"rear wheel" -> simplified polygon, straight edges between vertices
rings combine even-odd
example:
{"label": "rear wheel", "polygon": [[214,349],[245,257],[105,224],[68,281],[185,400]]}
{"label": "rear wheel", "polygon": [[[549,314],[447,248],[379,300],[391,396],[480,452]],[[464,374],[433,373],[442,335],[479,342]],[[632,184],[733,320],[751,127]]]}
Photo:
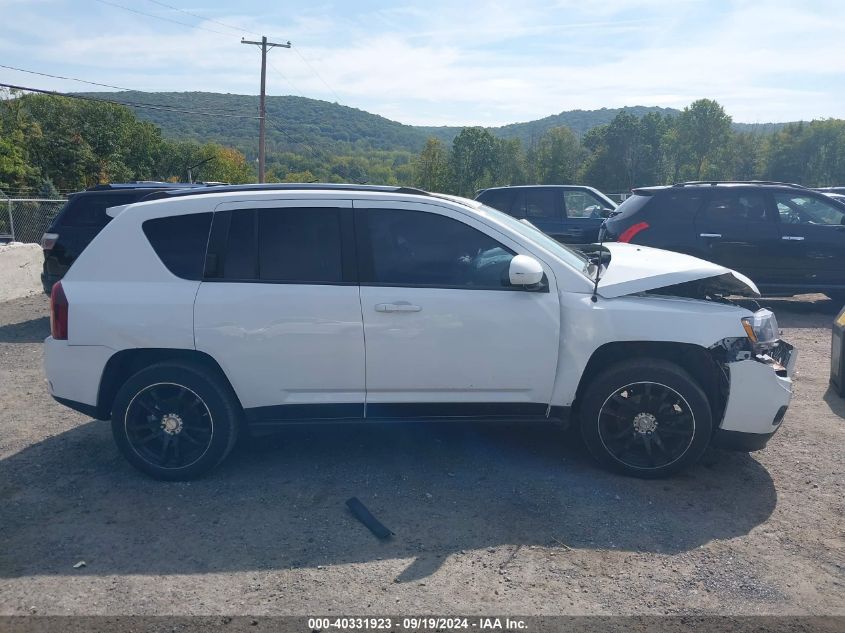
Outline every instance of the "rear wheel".
{"label": "rear wheel", "polygon": [[697,461],[706,448],[711,438],[712,416],[708,400],[702,389],[686,371],[673,363],[658,359],[638,359],[617,364],[596,377],[586,389],[579,412],[581,430],[585,443],[595,458],[605,466],[625,474],[645,478],[657,478],[670,475]]}
{"label": "rear wheel", "polygon": [[176,363],[161,363],[139,371],[126,382],[117,394],[113,408],[112,429],[119,450],[134,467],[155,478],[166,480],[183,480],[195,478],[208,472],[224,459],[235,444],[239,423],[240,411],[230,387],[213,372],[200,365]]}

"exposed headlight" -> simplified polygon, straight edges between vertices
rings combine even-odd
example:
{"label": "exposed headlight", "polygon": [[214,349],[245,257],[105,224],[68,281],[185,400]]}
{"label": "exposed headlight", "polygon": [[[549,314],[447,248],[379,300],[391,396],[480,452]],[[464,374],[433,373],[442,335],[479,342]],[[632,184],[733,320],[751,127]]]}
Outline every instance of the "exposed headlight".
{"label": "exposed headlight", "polygon": [[751,316],[743,318],[742,323],[748,337],[755,349],[766,349],[774,345],[779,339],[780,333],[777,321],[773,312],[767,309],[760,309]]}

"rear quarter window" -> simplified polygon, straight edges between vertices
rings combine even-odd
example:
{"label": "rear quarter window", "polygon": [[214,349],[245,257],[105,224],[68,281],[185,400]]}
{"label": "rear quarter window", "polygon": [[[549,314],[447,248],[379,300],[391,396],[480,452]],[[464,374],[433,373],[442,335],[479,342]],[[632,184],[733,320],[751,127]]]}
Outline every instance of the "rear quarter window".
{"label": "rear quarter window", "polygon": [[634,194],[625,199],[616,209],[617,212],[614,216],[614,218],[623,219],[627,219],[636,214],[648,203],[652,200],[653,196],[651,195]]}
{"label": "rear quarter window", "polygon": [[107,208],[133,203],[142,197],[136,194],[80,194],[70,199],[57,218],[55,226],[77,227],[84,228],[103,228],[111,219],[106,213]]}
{"label": "rear quarter window", "polygon": [[211,211],[206,213],[190,214],[152,219],[144,222],[142,228],[149,242],[164,265],[177,277],[190,280],[200,280],[202,276],[207,245],[212,216]]}

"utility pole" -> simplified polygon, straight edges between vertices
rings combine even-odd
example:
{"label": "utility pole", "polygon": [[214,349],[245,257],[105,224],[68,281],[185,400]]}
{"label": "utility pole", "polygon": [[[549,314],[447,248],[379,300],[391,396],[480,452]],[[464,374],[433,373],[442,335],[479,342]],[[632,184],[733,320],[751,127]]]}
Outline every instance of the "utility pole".
{"label": "utility pole", "polygon": [[279,43],[268,42],[267,37],[263,35],[261,41],[249,41],[242,39],[242,44],[256,45],[261,47],[262,55],[261,67],[259,132],[259,156],[258,183],[265,183],[265,127],[266,111],[265,106],[266,92],[265,88],[266,84],[266,58],[268,49],[276,47],[290,48],[292,43],[288,42],[283,44]]}

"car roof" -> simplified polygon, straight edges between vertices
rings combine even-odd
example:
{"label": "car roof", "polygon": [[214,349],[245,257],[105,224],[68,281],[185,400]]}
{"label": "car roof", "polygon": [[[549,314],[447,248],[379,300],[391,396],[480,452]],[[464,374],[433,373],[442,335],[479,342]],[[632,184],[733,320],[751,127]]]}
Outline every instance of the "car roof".
{"label": "car roof", "polygon": [[587,189],[594,190],[596,189],[588,185],[562,184],[537,184],[533,185],[511,185],[491,187],[481,189],[476,192],[476,196],[488,191],[503,190],[529,189],[542,188],[580,189]]}
{"label": "car roof", "polygon": [[716,187],[736,188],[743,187],[763,187],[783,189],[791,189],[808,190],[808,188],[798,184],[773,181],[751,180],[749,181],[691,181],[678,183],[671,185],[664,185],[632,188],[632,193],[643,195],[653,195],[659,192],[667,190],[694,189],[710,189]]}
{"label": "car roof", "polygon": [[394,193],[427,196],[434,195],[423,190],[408,187],[341,183],[266,183],[262,184],[226,185],[208,186],[198,190],[194,189],[181,188],[163,189],[148,196],[145,201],[176,197],[226,193],[247,193],[265,191],[349,191]]}
{"label": "car roof", "polygon": [[157,190],[145,195],[135,202],[110,207],[106,213],[114,218],[129,207],[164,204],[181,200],[195,202],[211,195],[218,203],[240,202],[246,200],[273,199],[275,194],[283,194],[284,199],[301,193],[318,198],[327,196],[332,199],[342,192],[357,193],[369,199],[391,198],[398,196],[410,201],[415,198],[438,199],[472,209],[479,209],[483,206],[479,201],[452,195],[426,191],[409,187],[336,183],[275,183],[277,184],[215,186],[191,189]]}
{"label": "car roof", "polygon": [[136,182],[116,183],[109,183],[99,184],[88,188],[84,191],[104,191],[115,190],[138,189],[176,189],[195,188],[213,186],[218,185],[222,183],[192,183],[174,182],[152,181],[134,181]]}

